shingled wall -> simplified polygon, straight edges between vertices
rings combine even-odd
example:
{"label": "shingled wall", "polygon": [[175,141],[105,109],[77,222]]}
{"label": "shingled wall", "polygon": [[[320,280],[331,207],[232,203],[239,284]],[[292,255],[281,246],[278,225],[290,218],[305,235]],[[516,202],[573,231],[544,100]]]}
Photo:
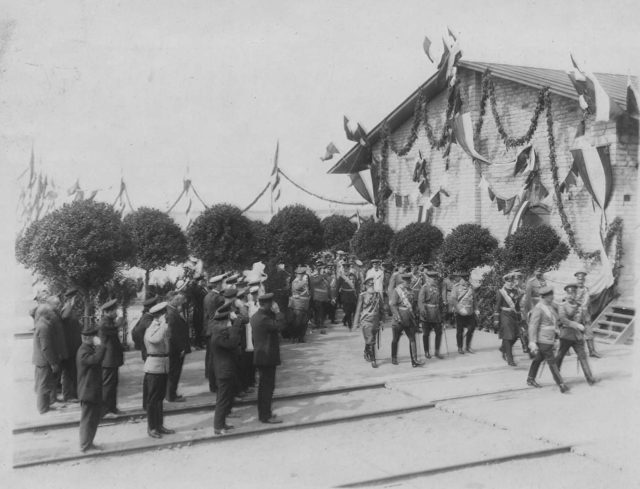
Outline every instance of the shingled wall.
{"label": "shingled wall", "polygon": [[[388,184],[394,192],[403,196],[402,206],[397,207],[394,194],[387,203],[387,222],[397,230],[418,219],[419,206],[427,206],[431,196],[443,187],[451,196],[443,198],[439,208],[434,208],[431,222],[446,234],[459,224],[473,222],[488,228],[502,243],[518,207],[519,200],[510,213],[505,216],[490,199],[487,192],[479,187],[480,173],[469,156],[456,144],[452,146],[449,159],[449,170],[445,171],[446,158],[440,150],[432,149],[422,127],[417,141],[409,154],[402,158],[390,151],[388,162]],[[587,124],[587,137],[596,145],[609,144],[614,174],[614,192],[606,213],[608,223],[618,216],[624,220],[624,229],[622,271],[619,281],[619,289],[623,296],[631,297],[634,283],[634,241],[637,207],[638,126],[626,119],[619,122],[596,123],[591,119]],[[499,170],[499,166],[515,160],[518,149],[507,149],[497,130],[488,104],[482,131],[476,149],[496,166],[484,175],[499,196],[507,198],[517,193],[525,179]],[[519,137],[527,130],[536,105],[538,89],[494,77],[497,106],[503,125],[510,136]],[[599,243],[600,210],[592,205],[592,199],[579,178],[578,184],[563,195],[564,206],[579,243],[585,251],[597,250]],[[571,149],[581,114],[577,101],[552,94],[554,129],[560,182],[564,180],[572,163]],[[549,194],[541,203],[550,208],[550,223],[568,244],[568,239],[562,228],[554,193],[549,156],[546,114],[545,110],[541,116],[532,143],[540,159],[541,179]],[[458,73],[465,99],[474,123],[478,120],[482,74],[461,68]],[[564,283],[571,281],[573,272],[582,265],[592,272],[598,272],[599,264],[582,263],[573,253],[559,270],[549,274],[560,291]],[[429,120],[438,137],[444,122],[446,107],[446,92],[442,92],[428,102]],[[430,187],[424,194],[420,194],[417,183],[412,180],[414,167],[419,158],[419,150],[427,158]],[[411,123],[409,119],[391,135],[399,146],[409,137]],[[374,147],[375,157],[380,158],[381,142]]]}

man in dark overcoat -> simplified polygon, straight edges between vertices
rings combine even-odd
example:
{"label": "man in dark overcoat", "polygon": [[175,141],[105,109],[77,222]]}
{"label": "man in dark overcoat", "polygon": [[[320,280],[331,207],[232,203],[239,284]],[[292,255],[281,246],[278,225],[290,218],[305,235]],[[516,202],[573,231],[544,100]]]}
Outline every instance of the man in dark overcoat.
{"label": "man in dark overcoat", "polygon": [[280,345],[279,332],[281,328],[282,321],[273,310],[274,295],[270,293],[259,296],[259,310],[250,318],[254,347],[254,362],[259,374],[258,397],[258,416],[260,421],[264,423],[282,423],[272,412],[272,401],[275,384],[276,367],[280,364]]}
{"label": "man in dark overcoat", "polygon": [[185,398],[177,393],[178,386],[183,366],[185,355],[191,352],[188,323],[182,313],[182,307],[186,300],[184,294],[178,292],[169,297],[169,302],[167,306],[166,319],[169,329],[170,346],[169,349],[169,369],[167,385],[167,400],[170,402],[184,402]]}
{"label": "man in dark overcoat", "polygon": [[40,414],[44,414],[51,409],[52,397],[51,393],[55,391],[55,374],[60,371],[60,359],[54,338],[53,324],[56,319],[56,313],[51,306],[45,303],[38,306],[34,312],[35,327],[33,339],[33,350],[32,361],[35,367],[35,387],[37,407]]}
{"label": "man in dark overcoat", "polygon": [[117,315],[117,299],[108,300],[101,308],[102,312],[102,317],[99,324],[99,337],[106,350],[102,364],[103,384],[102,394],[103,398],[103,415],[110,413],[115,414],[120,414],[117,405],[118,371],[120,366],[124,365],[124,359],[123,348],[118,335],[118,327],[115,320]]}
{"label": "man in dark overcoat", "polygon": [[240,330],[241,324],[232,311],[232,303],[229,302],[220,308],[214,317],[211,335],[211,345],[213,356],[213,363],[217,385],[217,393],[214,420],[214,435],[225,435],[233,426],[226,424],[226,418],[231,410],[236,391],[236,384],[238,373],[237,357],[240,346]]}
{"label": "man in dark overcoat", "polygon": [[204,328],[203,333],[206,342],[205,365],[205,376],[209,382],[209,389],[211,393],[216,392],[217,388],[216,383],[211,350],[211,336],[215,314],[218,308],[224,304],[224,299],[221,294],[223,284],[224,274],[209,278],[209,291],[203,301]]}
{"label": "man in dark overcoat", "polygon": [[67,358],[61,360],[61,369],[62,401],[77,401],[77,383],[76,354],[81,344],[81,323],[75,306],[78,291],[74,287],[65,293],[65,302],[61,312],[61,317],[67,353]]}
{"label": "man in dark overcoat", "polygon": [[91,449],[99,449],[93,443],[102,412],[101,406],[103,381],[102,372],[102,364],[106,351],[105,347],[98,336],[98,327],[91,324],[82,330],[81,344],[76,354],[76,360],[78,379],[77,387],[78,395],[81,405],[80,434],[80,449],[84,452]]}

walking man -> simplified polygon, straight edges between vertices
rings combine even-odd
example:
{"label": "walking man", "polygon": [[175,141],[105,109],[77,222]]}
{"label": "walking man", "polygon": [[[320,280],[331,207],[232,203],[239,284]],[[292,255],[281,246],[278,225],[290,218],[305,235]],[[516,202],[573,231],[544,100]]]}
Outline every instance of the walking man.
{"label": "walking man", "polygon": [[[476,325],[476,318],[479,314],[476,302],[475,292],[469,281],[469,272],[459,272],[460,279],[453,287],[450,297],[455,319],[456,327],[456,339],[459,354],[470,353],[475,353],[471,348],[471,343]],[[466,347],[463,351],[463,337],[465,328],[467,329],[466,338]]]}
{"label": "walking man", "polygon": [[37,408],[40,414],[44,414],[51,409],[52,399],[52,392],[55,393],[55,374],[60,371],[60,359],[54,339],[53,323],[56,319],[56,313],[51,306],[45,303],[38,306],[34,311],[35,327],[33,339],[33,351],[32,360],[35,367],[35,387]]}
{"label": "walking man", "polygon": [[101,405],[103,384],[102,375],[102,364],[106,351],[105,347],[98,336],[98,329],[96,325],[88,324],[82,331],[81,344],[76,354],[76,359],[78,378],[77,389],[81,407],[80,430],[80,448],[82,452],[100,448],[93,443],[102,413]]}
{"label": "walking man", "polygon": [[205,364],[205,377],[208,379],[210,392],[214,393],[217,389],[215,375],[213,365],[213,357],[211,351],[211,334],[213,326],[215,314],[218,308],[224,304],[224,299],[221,294],[224,276],[226,275],[222,274],[209,278],[209,292],[205,297],[203,302],[204,326],[204,335],[206,343]]}
{"label": "walking man", "polygon": [[81,344],[81,326],[79,318],[75,308],[77,293],[77,289],[69,289],[65,294],[66,301],[61,312],[61,317],[67,353],[67,358],[61,361],[61,372],[62,398],[63,402],[70,401],[77,402],[77,379],[76,354]]}
{"label": "walking man", "polygon": [[562,394],[570,390],[564,382],[556,363],[553,350],[556,334],[558,330],[558,316],[553,304],[553,289],[547,285],[539,289],[540,300],[532,310],[529,325],[530,350],[536,354],[530,367],[527,380],[527,384],[534,387],[542,387],[535,381],[541,362],[547,361],[548,366],[557,385],[558,385]]}
{"label": "walking man", "polygon": [[372,276],[364,280],[365,291],[359,295],[354,317],[354,325],[356,328],[361,327],[365,343],[364,352],[364,359],[372,364],[373,369],[378,367],[375,355],[376,338],[379,333],[380,325],[380,315],[382,299],[381,295],[374,290],[374,280]]}
{"label": "walking man", "polygon": [[413,307],[414,300],[412,290],[409,288],[412,277],[412,273],[406,273],[402,275],[403,281],[392,291],[389,303],[393,318],[392,327],[393,335],[391,348],[392,360],[392,365],[398,365],[397,355],[399,339],[404,332],[409,340],[411,363],[412,367],[418,367],[424,364],[418,360],[415,335],[418,325],[414,314]]}
{"label": "walking man", "polygon": [[503,341],[500,349],[503,357],[507,362],[509,366],[517,366],[513,358],[513,346],[519,337],[521,316],[520,313],[520,303],[521,297],[519,291],[515,286],[515,277],[510,273],[503,275],[504,285],[497,293],[494,315],[494,324],[499,332],[499,338]]}
{"label": "walking man", "polygon": [[291,284],[291,308],[293,332],[293,336],[294,342],[304,343],[309,319],[310,292],[309,279],[306,273],[306,268],[302,266],[298,266],[295,271],[295,277]]}
{"label": "walking man", "polygon": [[585,286],[587,272],[583,269],[579,269],[574,275],[576,279],[576,283],[577,287],[576,292],[576,301],[580,306],[583,312],[584,323],[585,327],[584,336],[590,357],[601,358],[601,355],[597,352],[595,348],[593,330],[590,309],[590,296],[589,289]]}
{"label": "walking man", "polygon": [[272,412],[272,400],[275,384],[276,367],[280,365],[279,324],[279,319],[273,311],[273,294],[268,293],[258,297],[260,308],[251,319],[251,323],[254,342],[254,363],[259,373],[258,400],[258,415],[260,422],[274,424],[283,422]]}
{"label": "walking man", "polygon": [[182,293],[178,292],[169,297],[169,301],[166,307],[166,321],[168,326],[170,339],[169,346],[169,369],[167,383],[167,398],[168,402],[185,402],[183,395],[178,395],[177,391],[183,366],[185,355],[191,352],[188,323],[182,313],[184,303],[186,302],[186,298]]}

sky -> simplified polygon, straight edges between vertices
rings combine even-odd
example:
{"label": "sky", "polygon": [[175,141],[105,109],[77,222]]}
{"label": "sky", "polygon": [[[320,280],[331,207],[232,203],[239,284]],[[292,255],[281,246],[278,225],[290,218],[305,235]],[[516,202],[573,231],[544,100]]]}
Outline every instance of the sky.
{"label": "sky", "polygon": [[[134,206],[151,206],[166,210],[181,192],[183,178],[188,175],[206,204],[228,202],[244,208],[268,182],[277,140],[280,146],[279,165],[289,176],[312,191],[336,200],[361,201],[346,176],[325,174],[335,161],[323,162],[318,158],[331,140],[344,155],[352,146],[341,127],[343,114],[371,129],[433,73],[436,67],[427,60],[421,45],[426,34],[438,45],[448,25],[460,36],[464,59],[568,69],[571,51],[593,71],[636,74],[640,42],[636,22],[638,10],[633,1],[387,1],[377,0],[301,1],[131,0],[127,2],[67,0],[2,2],[0,25],[0,135],[4,196],[10,199],[12,213],[22,181],[15,180],[27,165],[33,148],[38,169],[53,178],[63,190],[79,179],[83,190],[99,190],[96,200],[114,201],[121,177],[125,180]],[[298,202],[313,208],[327,208],[329,204],[309,196],[282,181],[280,206]],[[269,209],[267,195],[254,208]],[[187,210],[184,201],[175,210]],[[194,199],[193,209],[202,209]]]}

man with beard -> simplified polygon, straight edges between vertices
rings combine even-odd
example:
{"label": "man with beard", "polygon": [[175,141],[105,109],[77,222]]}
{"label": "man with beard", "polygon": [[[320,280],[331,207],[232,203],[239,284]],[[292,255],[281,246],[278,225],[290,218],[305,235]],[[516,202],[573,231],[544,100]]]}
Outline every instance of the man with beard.
{"label": "man with beard", "polygon": [[380,317],[382,298],[379,293],[374,290],[374,280],[372,276],[364,280],[365,291],[360,294],[356,306],[354,324],[356,328],[361,327],[365,343],[364,354],[365,361],[371,362],[373,369],[378,367],[376,360],[375,353],[376,340],[380,327]]}

